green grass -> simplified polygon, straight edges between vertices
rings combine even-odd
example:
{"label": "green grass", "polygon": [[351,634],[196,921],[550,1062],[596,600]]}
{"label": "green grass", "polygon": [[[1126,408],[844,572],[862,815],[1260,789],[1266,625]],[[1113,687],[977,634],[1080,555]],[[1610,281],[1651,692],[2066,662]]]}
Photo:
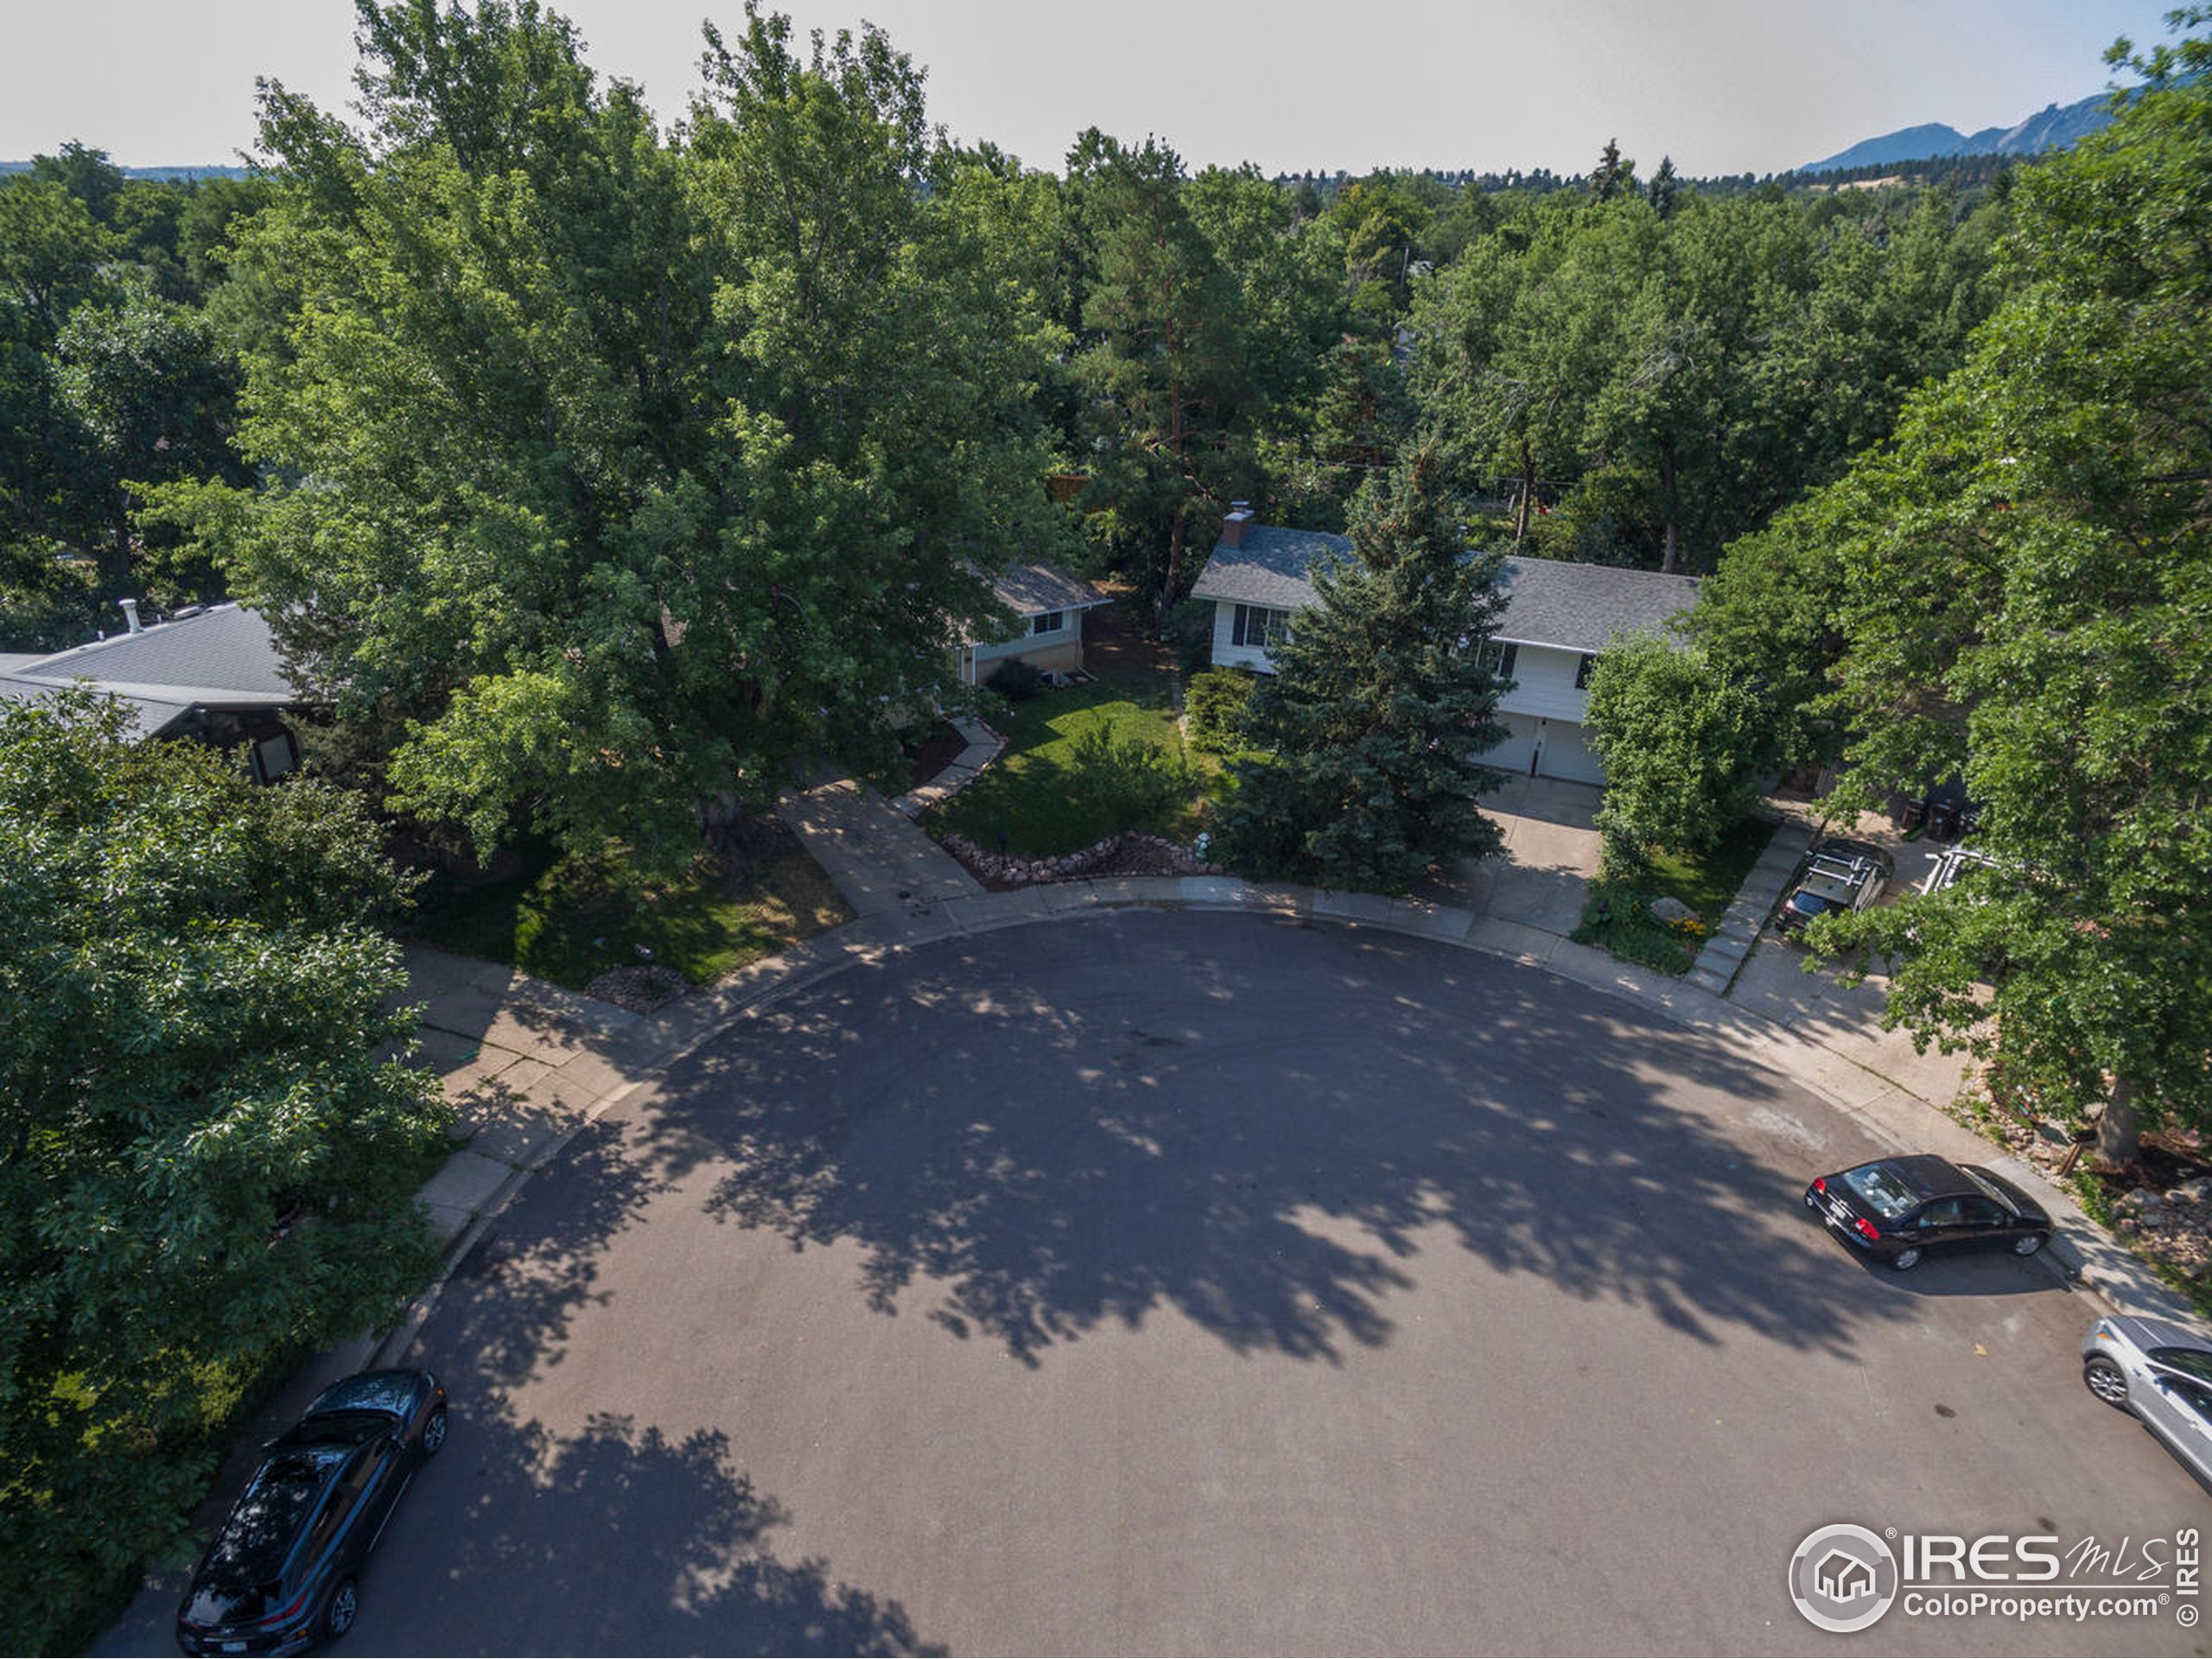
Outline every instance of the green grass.
{"label": "green grass", "polygon": [[639,962],[639,944],[652,950],[653,963],[676,969],[694,984],[709,984],[737,968],[849,919],[851,913],[810,859],[795,849],[764,861],[743,886],[731,881],[719,861],[704,857],[680,880],[626,893],[608,870],[575,860],[555,860],[542,847],[528,850],[519,872],[500,880],[465,887],[440,878],[426,887],[410,931],[422,942],[460,954],[502,963],[570,988],[582,988],[601,972]]}
{"label": "green grass", "polygon": [[[1649,867],[1627,880],[1603,872],[1594,883],[1573,940],[1600,946],[1617,957],[1673,975],[1686,973],[1772,836],[1774,825],[1762,818],[1748,817],[1724,834],[1714,848],[1704,855],[1667,854],[1655,856]],[[1650,902],[1663,896],[1675,898],[1697,913],[1703,928],[1694,933],[1665,925],[1649,912]]]}
{"label": "green grass", "polygon": [[[1003,836],[1007,851],[1034,859],[1071,852],[1121,830],[1142,830],[1187,842],[1204,821],[1203,789],[1217,769],[1189,753],[1176,724],[1170,683],[1164,679],[1099,681],[1051,691],[1011,706],[992,723],[1007,740],[1006,751],[976,782],[931,814],[926,823],[934,833],[959,833],[995,851]],[[1138,745],[1156,750],[1152,764],[1130,765]],[[1099,735],[1109,727],[1116,753],[1109,761],[1103,754]]]}

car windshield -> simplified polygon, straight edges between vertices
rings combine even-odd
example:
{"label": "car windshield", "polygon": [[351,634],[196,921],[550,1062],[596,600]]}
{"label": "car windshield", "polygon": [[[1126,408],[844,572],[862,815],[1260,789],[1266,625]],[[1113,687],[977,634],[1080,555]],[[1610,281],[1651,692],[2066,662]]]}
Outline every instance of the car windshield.
{"label": "car windshield", "polygon": [[1847,1173],[1844,1179],[1850,1189],[1885,1219],[1896,1219],[1909,1211],[1918,1201],[1918,1195],[1887,1165],[1875,1162]]}

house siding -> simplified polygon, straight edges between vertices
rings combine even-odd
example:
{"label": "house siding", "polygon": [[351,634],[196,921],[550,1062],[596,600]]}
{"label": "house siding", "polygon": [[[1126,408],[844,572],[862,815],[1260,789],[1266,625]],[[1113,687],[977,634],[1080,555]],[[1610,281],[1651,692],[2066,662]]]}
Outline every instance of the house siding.
{"label": "house siding", "polygon": [[1081,668],[1083,662],[1083,610],[1065,611],[1061,628],[1041,633],[1024,633],[1010,639],[969,646],[964,650],[963,677],[971,683],[981,683],[1006,662],[1020,658],[1041,671],[1071,673]]}
{"label": "house siding", "polygon": [[1528,715],[1551,721],[1580,724],[1586,717],[1587,693],[1575,685],[1583,653],[1524,643],[1517,645],[1514,673],[1515,687],[1502,697],[1498,705],[1502,712]]}

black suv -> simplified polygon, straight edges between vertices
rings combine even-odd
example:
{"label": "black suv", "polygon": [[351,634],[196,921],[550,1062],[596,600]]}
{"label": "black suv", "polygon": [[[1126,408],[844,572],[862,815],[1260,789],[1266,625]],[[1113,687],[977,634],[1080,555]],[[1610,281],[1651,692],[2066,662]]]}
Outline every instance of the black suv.
{"label": "black suv", "polygon": [[344,1636],[359,1611],[356,1574],[416,1469],[442,1447],[447,1433],[446,1392],[432,1375],[411,1370],[358,1373],[322,1391],[301,1421],[271,1445],[197,1568],[178,1612],[175,1639],[186,1656],[292,1653]]}

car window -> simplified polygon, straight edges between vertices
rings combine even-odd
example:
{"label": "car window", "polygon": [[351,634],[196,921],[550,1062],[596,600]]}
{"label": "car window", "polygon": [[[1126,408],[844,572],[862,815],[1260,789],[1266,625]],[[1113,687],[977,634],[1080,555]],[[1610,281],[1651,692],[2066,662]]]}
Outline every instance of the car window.
{"label": "car window", "polygon": [[1979,1188],[2004,1210],[2008,1216],[2016,1212],[2011,1202],[2001,1191],[1971,1167],[1961,1166],[1960,1170]]}
{"label": "car window", "polygon": [[1932,1200],[1925,1208],[1918,1219],[1920,1225],[1926,1227],[1955,1227],[1962,1224],[1961,1199],[1952,1198]]}
{"label": "car window", "polygon": [[1843,1179],[1853,1192],[1885,1219],[1895,1220],[1909,1212],[1919,1198],[1892,1169],[1876,1162],[1847,1173]]}
{"label": "car window", "polygon": [[2212,1353],[2199,1350],[2167,1347],[2151,1350],[2150,1357],[2158,1364],[2180,1371],[2212,1383]]}
{"label": "car window", "polygon": [[2212,1387],[2192,1382],[2176,1382],[2171,1385],[2170,1395],[2195,1415],[2199,1428],[2212,1433]]}
{"label": "car window", "polygon": [[1976,1227],[1993,1227],[2004,1225],[2012,1219],[2012,1214],[2005,1207],[1990,1198],[1980,1197],[1967,1197],[1958,1200],[1961,1217],[1965,1224]]}

